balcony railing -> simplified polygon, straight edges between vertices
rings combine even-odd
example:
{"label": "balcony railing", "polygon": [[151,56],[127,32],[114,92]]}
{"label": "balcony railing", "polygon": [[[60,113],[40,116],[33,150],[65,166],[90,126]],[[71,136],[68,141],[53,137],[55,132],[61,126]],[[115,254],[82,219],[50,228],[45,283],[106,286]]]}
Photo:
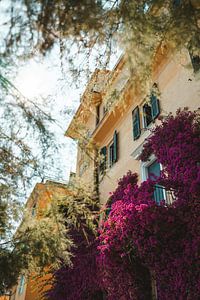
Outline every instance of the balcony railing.
{"label": "balcony railing", "polygon": [[162,201],[163,201],[168,205],[172,204],[173,202],[174,200],[175,202],[176,196],[175,198],[174,191],[172,189],[166,190],[165,187],[161,186],[157,184],[154,187],[154,199],[158,204]]}

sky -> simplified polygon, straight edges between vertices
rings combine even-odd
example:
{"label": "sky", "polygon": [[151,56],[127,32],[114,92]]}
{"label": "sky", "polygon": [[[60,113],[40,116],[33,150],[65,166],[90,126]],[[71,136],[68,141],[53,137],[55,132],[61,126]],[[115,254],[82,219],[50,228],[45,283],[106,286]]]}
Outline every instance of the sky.
{"label": "sky", "polygon": [[[84,76],[78,81],[78,85],[73,83],[73,78],[69,71],[67,73],[67,61],[65,64],[65,72],[63,73],[61,66],[61,62],[56,47],[50,54],[45,57],[41,58],[36,57],[26,62],[23,66],[19,68],[17,75],[14,81],[15,85],[24,96],[38,104],[42,104],[45,98],[52,100],[52,107],[51,112],[53,116],[57,121],[60,124],[52,129],[56,134],[58,139],[58,143],[62,146],[60,151],[61,165],[58,161],[58,170],[48,171],[44,174],[44,178],[60,181],[67,181],[69,176],[70,171],[75,172],[76,168],[76,143],[69,138],[63,136],[67,129],[72,118],[80,103],[80,98],[89,79],[88,77]],[[121,52],[118,52],[111,60],[109,68],[113,68]],[[59,178],[61,174],[59,170],[60,166],[63,171],[62,178]],[[91,66],[94,71],[95,67]]]}
{"label": "sky", "polygon": [[58,142],[61,147],[59,154],[62,162],[62,168],[64,171],[61,179],[59,170],[60,166],[58,161],[58,175],[55,170],[51,171],[48,170],[44,175],[45,178],[64,182],[68,180],[70,171],[75,171],[76,159],[76,143],[64,136],[64,134],[79,104],[80,95],[84,87],[84,83],[81,88],[79,88],[73,86],[64,78],[59,65],[59,59],[55,59],[54,54],[43,60],[32,59],[19,68],[17,75],[14,81],[14,84],[24,97],[29,99],[42,106],[44,99],[49,99],[52,107],[51,112],[52,115],[56,120],[59,126],[53,124],[53,130],[56,134]]}
{"label": "sky", "polygon": [[[79,88],[71,85],[72,81],[70,75],[61,71],[61,63],[59,57],[58,47],[54,47],[53,51],[44,57],[35,56],[34,58],[25,61],[21,60],[15,62],[15,66],[13,68],[13,76],[11,71],[11,77],[8,77],[9,79],[24,97],[22,98],[30,100],[42,107],[44,106],[44,99],[48,101],[50,106],[45,108],[47,113],[51,111],[52,117],[56,119],[56,124],[52,125],[51,130],[56,134],[57,142],[60,147],[59,154],[59,161],[56,155],[55,167],[44,170],[44,179],[65,182],[68,180],[70,171],[75,171],[76,161],[76,143],[70,139],[64,136],[64,134],[79,104],[80,96],[86,83],[84,80]],[[11,0],[0,0],[0,41],[3,42],[8,30],[7,22],[10,17],[9,12]],[[37,181],[41,180],[39,177]]]}
{"label": "sky", "polygon": [[[13,66],[9,64],[8,71],[8,78],[11,82],[23,96],[23,101],[30,100],[34,103],[44,108],[44,111],[48,113],[50,110],[52,117],[57,121],[49,128],[56,134],[56,142],[59,146],[59,154],[50,153],[54,161],[53,166],[49,166],[44,159],[45,168],[43,171],[42,178],[44,181],[49,180],[58,182],[67,183],[69,178],[70,172],[75,172],[76,168],[76,164],[77,146],[76,142],[71,139],[64,136],[65,133],[79,105],[81,96],[83,92],[91,74],[97,67],[101,66],[107,62],[107,56],[103,55],[105,52],[105,47],[94,47],[89,58],[89,63],[85,58],[85,53],[80,53],[77,57],[77,44],[70,47],[70,53],[66,52],[64,60],[60,60],[60,53],[58,45],[55,45],[52,51],[44,56],[39,55],[25,61],[21,58],[14,61],[15,65]],[[0,40],[4,46],[6,31],[8,31],[9,13],[7,10],[12,0],[0,0]],[[26,189],[24,195],[19,194],[20,202],[25,203],[32,190],[37,182],[41,182],[41,178],[37,177],[31,181],[31,186]],[[111,70],[121,54],[121,50],[115,46],[115,49],[110,62],[107,66]],[[72,65],[68,63],[72,58],[75,69],[82,70],[84,69],[90,72],[81,75],[75,79],[73,75],[74,70]],[[36,153],[36,155],[38,150],[36,144],[37,141],[31,140],[29,133],[28,135],[29,140]],[[49,102],[48,106],[43,104]],[[106,62],[101,62],[100,58]]]}
{"label": "sky", "polygon": [[[51,53],[47,54],[45,57],[37,56],[27,61],[21,61],[20,64],[15,67],[16,75],[12,82],[24,97],[39,105],[43,105],[44,99],[50,101],[50,108],[52,115],[56,120],[57,125],[56,125],[51,129],[56,133],[58,144],[61,146],[59,156],[61,161],[56,161],[57,168],[45,170],[44,178],[56,181],[62,181],[66,182],[68,179],[70,171],[75,171],[76,167],[76,143],[64,135],[75,112],[79,105],[80,97],[83,92],[89,78],[84,76],[73,84],[73,78],[69,71],[71,67],[67,63],[67,59],[64,63],[65,65],[63,70],[60,58],[59,47],[55,46]],[[9,6],[10,0],[0,1],[0,39],[4,38],[5,34],[7,18],[6,10]],[[76,57],[76,46],[73,46],[70,51],[76,63],[76,68],[85,64],[84,56]],[[101,50],[97,47],[92,53],[90,61],[90,71],[95,69],[96,65],[96,54]],[[112,68],[115,64],[119,53],[111,59],[111,62],[109,68]],[[103,47],[101,51],[104,51]]]}

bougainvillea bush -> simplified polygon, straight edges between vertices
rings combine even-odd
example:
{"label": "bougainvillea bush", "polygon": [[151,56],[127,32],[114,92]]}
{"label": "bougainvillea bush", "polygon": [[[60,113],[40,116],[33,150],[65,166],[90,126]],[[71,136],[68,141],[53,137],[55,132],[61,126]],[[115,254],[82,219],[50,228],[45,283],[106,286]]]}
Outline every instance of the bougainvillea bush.
{"label": "bougainvillea bush", "polygon": [[[199,208],[199,203],[193,200],[189,203],[175,204],[171,206],[166,206],[162,204],[158,206],[153,200],[153,188],[154,182],[149,181],[144,183],[140,186],[134,186],[128,185],[124,198],[114,203],[109,217],[105,222],[99,238],[100,240],[100,260],[102,268],[104,288],[109,292],[109,299],[119,299],[123,296],[125,297],[121,299],[151,299],[150,295],[152,292],[150,278],[155,278],[158,295],[158,299],[198,299],[199,292],[197,284],[199,276],[198,257],[199,259]],[[129,172],[128,176],[132,176]]]}
{"label": "bougainvillea bush", "polygon": [[101,300],[101,292],[97,275],[98,273],[96,261],[96,248],[97,250],[96,240],[95,236],[91,233],[87,233],[87,237],[80,233],[74,230],[71,234],[72,234],[74,242],[77,246],[73,250],[72,264],[71,267],[68,266],[64,266],[60,269],[54,273],[52,287],[50,291],[48,291],[48,298],[54,300],[95,300]]}
{"label": "bougainvillea bush", "polygon": [[178,110],[176,116],[170,114],[167,118],[163,120],[161,124],[154,129],[152,134],[145,145],[141,158],[142,161],[147,161],[151,154],[155,154],[158,161],[163,165],[163,172],[161,178],[165,185],[173,187],[180,197],[188,202],[188,197],[193,196],[197,193],[198,196],[200,192],[200,115],[196,112],[191,112],[186,109],[182,110]]}
{"label": "bougainvillea bush", "polygon": [[[139,185],[137,183],[137,175],[130,172],[119,181],[118,187],[111,197],[111,211],[100,233],[99,240],[100,244],[98,248],[100,252],[99,259],[101,265],[103,277],[103,284],[108,293],[108,299],[151,299],[151,295],[154,289],[159,300],[176,299],[199,299],[200,293],[200,268],[198,263],[200,252],[200,239],[199,235],[200,225],[200,195],[199,191],[200,183],[200,131],[198,115],[185,110],[177,112],[175,117],[171,115],[156,128],[145,144],[141,159],[146,161],[153,153],[164,168],[160,177],[153,180],[148,180]],[[172,205],[166,205],[163,200],[159,206],[154,200],[154,187],[157,182],[167,189],[173,189],[176,199]]]}
{"label": "bougainvillea bush", "polygon": [[[53,287],[49,295],[51,300],[97,300],[103,299],[101,291],[106,291],[108,300],[149,300],[157,293],[157,300],[200,300],[200,268],[199,263],[200,249],[200,130],[199,115],[185,109],[178,111],[175,116],[170,115],[161,121],[160,125],[155,128],[144,146],[141,156],[141,161],[147,161],[153,153],[162,165],[162,171],[160,177],[151,178],[139,184],[138,175],[130,171],[123,177],[119,181],[117,189],[111,195],[107,206],[109,213],[102,224],[97,240],[93,235],[88,243],[83,236],[77,242],[78,247],[74,250],[73,267],[60,269],[55,273]],[[166,193],[173,191],[175,201],[171,205],[167,205],[164,200],[157,204],[154,199],[155,184],[162,187]]]}

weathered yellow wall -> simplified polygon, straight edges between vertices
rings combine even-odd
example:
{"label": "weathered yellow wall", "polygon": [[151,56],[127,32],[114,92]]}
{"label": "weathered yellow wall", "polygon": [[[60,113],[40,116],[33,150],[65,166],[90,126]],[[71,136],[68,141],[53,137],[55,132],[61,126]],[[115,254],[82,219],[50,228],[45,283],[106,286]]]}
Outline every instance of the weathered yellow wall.
{"label": "weathered yellow wall", "polygon": [[[112,122],[108,122],[110,126],[106,128],[107,132],[102,130],[103,134],[98,138],[102,140],[97,140],[101,147],[108,145],[112,139],[112,135],[116,129],[119,134],[119,159],[106,173],[100,183],[99,190],[101,203],[105,203],[109,196],[109,192],[114,190],[117,185],[117,180],[129,170],[139,173],[141,181],[141,162],[134,159],[131,155],[142,143],[149,134],[150,132],[146,131],[142,133],[139,139],[135,141],[133,139],[132,116],[132,112],[137,105],[141,106],[144,100],[132,95],[131,104],[129,108],[120,116]],[[180,58],[180,56],[170,60],[167,64],[165,64],[155,78],[155,82],[157,83],[161,93],[160,104],[161,115],[166,115],[170,112],[175,113],[178,108],[188,107],[192,110],[198,109],[200,106],[199,81],[195,77],[192,70],[183,66],[190,63],[189,55],[184,53],[183,57]],[[155,123],[160,123],[157,119]]]}
{"label": "weathered yellow wall", "polygon": [[[103,87],[101,92],[102,100],[100,107],[100,123],[96,127],[95,105],[99,104],[91,102],[89,117],[84,120],[84,124],[92,134],[93,141],[99,149],[110,144],[113,138],[114,131],[118,131],[119,152],[119,156],[118,160],[111,168],[107,168],[105,175],[100,177],[99,189],[100,195],[100,201],[102,204],[106,202],[109,196],[109,192],[113,191],[117,185],[117,180],[129,170],[139,173],[139,181],[142,180],[141,172],[142,168],[142,162],[134,158],[135,154],[150,133],[149,131],[142,128],[142,106],[145,101],[144,96],[138,96],[141,89],[136,79],[133,85],[137,86],[137,90],[130,86],[127,90],[129,83],[127,80],[130,75],[126,61],[123,57],[112,72],[108,72],[105,81],[102,85]],[[160,114],[165,116],[170,112],[175,113],[177,109],[187,107],[191,110],[199,109],[200,104],[199,81],[196,79],[198,74],[194,75],[191,64],[190,56],[186,50],[184,50],[175,56],[171,51],[170,47],[166,46],[165,49],[158,48],[153,65],[153,80],[158,86],[161,93],[160,99]],[[94,182],[94,162],[91,158],[90,164],[84,155],[85,148],[78,148],[77,169],[77,175],[81,177],[84,182],[89,183]],[[113,111],[108,111],[105,115],[103,112],[104,100],[109,98],[113,91],[121,92],[123,101],[126,105],[124,109],[116,108]],[[141,122],[141,137],[135,141],[133,139],[132,113],[136,106],[140,106]],[[88,107],[80,106],[78,115],[81,115],[86,108],[88,112]],[[83,165],[85,163],[84,172],[79,172]],[[87,90],[84,94],[85,100],[88,97]],[[160,123],[157,118],[156,123]],[[151,123],[150,127],[155,126]]]}
{"label": "weathered yellow wall", "polygon": [[0,296],[0,300],[9,300],[9,296]]}
{"label": "weathered yellow wall", "polygon": [[[69,193],[68,189],[63,187],[63,186],[58,184],[49,182],[47,181],[45,184],[41,183],[37,184],[31,196],[30,203],[32,199],[36,198],[38,206],[37,212],[38,214],[41,209],[41,211],[46,209],[48,205],[53,199],[54,198],[66,195]],[[38,279],[39,278],[35,279],[34,276],[30,276],[27,282],[26,293],[25,299],[23,300],[38,300],[45,299],[40,296],[52,286],[50,284],[51,274],[47,274]]]}
{"label": "weathered yellow wall", "polygon": [[[36,212],[37,212],[35,217],[38,218],[42,217],[41,213],[45,210],[53,199],[54,198],[63,196],[68,195],[69,191],[66,186],[61,185],[63,184],[56,183],[49,181],[45,183],[38,183],[35,187],[28,200],[26,206],[28,211],[31,211],[32,206],[36,203],[37,205]],[[42,300],[42,293],[48,290],[52,286],[49,284],[45,284],[50,282],[51,274],[48,274],[38,279],[32,275],[26,280],[26,282],[23,293],[19,295],[18,291],[19,281],[17,287],[13,287],[13,296],[12,300]]]}
{"label": "weathered yellow wall", "polygon": [[27,284],[25,297],[24,300],[41,300],[46,298],[42,295],[51,288],[51,283],[50,285],[51,279],[51,274],[48,274],[36,279],[34,277],[30,277]]}

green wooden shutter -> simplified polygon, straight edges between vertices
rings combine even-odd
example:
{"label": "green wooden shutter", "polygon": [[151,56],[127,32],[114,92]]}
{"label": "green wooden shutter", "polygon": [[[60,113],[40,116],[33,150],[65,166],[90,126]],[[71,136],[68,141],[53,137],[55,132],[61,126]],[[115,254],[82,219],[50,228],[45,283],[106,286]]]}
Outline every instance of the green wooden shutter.
{"label": "green wooden shutter", "polygon": [[118,135],[116,130],[115,130],[113,138],[113,147],[114,145],[113,154],[113,162],[115,163],[118,159]]}
{"label": "green wooden shutter", "polygon": [[159,115],[160,111],[159,105],[159,101],[156,96],[155,94],[154,96],[153,92],[150,97],[151,107],[152,119],[154,119]]}
{"label": "green wooden shutter", "polygon": [[133,136],[134,140],[138,139],[141,133],[140,124],[139,108],[140,107],[136,107],[133,111],[132,113],[133,127]]}
{"label": "green wooden shutter", "polygon": [[113,158],[114,156],[113,157],[114,149],[114,144],[113,142],[109,148],[109,167],[111,167],[112,166],[114,162]]}
{"label": "green wooden shutter", "polygon": [[[144,128],[147,128],[147,119],[146,115],[147,117],[146,112],[146,103],[143,107],[143,116],[144,124]],[[136,135],[137,132],[135,128],[136,133],[134,134]],[[134,140],[138,138],[137,137],[135,138],[134,139]]]}
{"label": "green wooden shutter", "polygon": [[101,150],[101,154],[105,156],[103,157],[106,157],[107,149],[105,145]]}
{"label": "green wooden shutter", "polygon": [[105,213],[105,214],[108,219],[108,217],[111,211],[111,207],[107,207]]}

